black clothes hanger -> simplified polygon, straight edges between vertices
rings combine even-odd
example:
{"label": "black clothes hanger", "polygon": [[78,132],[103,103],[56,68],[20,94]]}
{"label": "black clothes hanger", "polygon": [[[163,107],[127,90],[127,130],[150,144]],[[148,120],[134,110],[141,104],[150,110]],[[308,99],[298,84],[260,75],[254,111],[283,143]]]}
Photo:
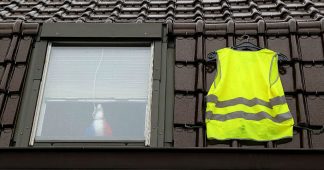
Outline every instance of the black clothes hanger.
{"label": "black clothes hanger", "polygon": [[246,35],[244,35],[240,38],[245,39],[247,40],[245,41],[244,42],[234,46],[233,48],[232,46],[232,49],[239,50],[248,51],[252,51],[261,50],[262,48],[257,46],[250,42],[249,41],[249,36],[245,34]]}
{"label": "black clothes hanger", "polygon": [[[205,61],[209,62],[216,61],[217,59],[217,53],[213,51],[214,52],[210,52],[207,56],[207,60]],[[277,52],[279,62],[282,63],[280,62],[284,62],[288,61],[288,57],[285,55],[281,53]]]}
{"label": "black clothes hanger", "polygon": [[210,52],[207,56],[207,61],[206,59],[207,62],[216,61],[217,59],[217,54],[214,50],[213,52]]}
{"label": "black clothes hanger", "polygon": [[[231,48],[236,50],[249,51],[254,51],[261,50],[262,48],[253,44],[254,43],[249,42],[249,36],[245,34],[245,35],[242,36],[242,38],[248,40],[244,42],[239,44],[232,47]],[[209,62],[217,60],[217,54],[214,50],[213,52],[210,52],[207,56],[207,62]],[[277,53],[279,62],[288,61],[288,57],[281,53]]]}

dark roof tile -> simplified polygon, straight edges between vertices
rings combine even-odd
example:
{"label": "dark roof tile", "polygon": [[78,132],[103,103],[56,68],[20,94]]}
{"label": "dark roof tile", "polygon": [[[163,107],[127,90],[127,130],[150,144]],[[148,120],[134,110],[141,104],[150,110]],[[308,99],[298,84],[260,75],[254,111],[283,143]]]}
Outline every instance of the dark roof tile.
{"label": "dark roof tile", "polygon": [[300,63],[299,62],[295,62],[293,65],[294,79],[294,84],[297,91],[304,91],[305,89],[304,84],[304,80],[302,74],[302,67]]}
{"label": "dark roof tile", "polygon": [[11,43],[11,38],[6,37],[2,37],[1,39],[0,37],[0,50],[1,48],[0,53],[0,62],[4,62],[5,58],[7,55],[7,53]]}
{"label": "dark roof tile", "polygon": [[306,87],[306,91],[311,92],[323,92],[324,90],[324,81],[323,77],[324,71],[324,66],[321,64],[317,65],[304,65],[303,68],[305,82]]}
{"label": "dark roof tile", "polygon": [[23,79],[25,75],[26,67],[25,65],[16,65],[14,68],[12,77],[9,84],[9,91],[12,92],[19,92],[21,89],[23,83]]}
{"label": "dark roof tile", "polygon": [[204,94],[202,93],[198,93],[197,100],[197,106],[198,104],[197,109],[196,122],[199,123],[203,123],[204,121],[204,114],[205,110],[204,105],[205,100],[204,99]]}
{"label": "dark roof tile", "polygon": [[[318,59],[314,60],[301,58],[302,54],[311,49],[313,43],[316,44],[312,55],[321,54],[322,42],[317,41],[322,37],[318,37],[321,26],[320,22],[312,22],[308,24],[298,22],[298,25],[293,19],[292,21],[281,23],[264,23],[263,21],[245,26],[242,24],[238,27],[230,23],[226,24],[206,24],[204,28],[203,37],[204,43],[201,44],[196,41],[196,51],[203,45],[205,60],[209,52],[239,43],[243,41],[241,37],[244,32],[250,33],[250,41],[255,44],[269,48],[274,51],[282,53],[289,57],[290,61],[280,64],[280,76],[285,91],[288,104],[296,125],[299,123],[309,123],[312,125],[323,125],[324,118],[318,110],[324,110],[321,103],[322,99],[317,99],[322,97],[323,89],[321,83],[322,67],[322,60]],[[204,97],[208,91],[214,80],[216,72],[215,62],[206,63],[205,61],[195,60],[190,62],[180,61],[176,60],[175,80],[176,94],[180,93],[184,93],[188,91],[195,96],[196,103],[192,111],[196,110],[196,116],[200,116],[199,112],[204,113],[205,107],[205,102]],[[308,131],[300,129],[296,129],[292,140],[281,140],[273,142],[261,143],[253,143],[238,141],[207,141],[206,147],[248,147],[255,148],[259,147],[264,148],[307,148],[311,147],[312,136],[310,136]],[[194,25],[186,24],[187,31],[189,28],[193,31],[185,37],[198,40],[201,34],[196,34]],[[182,29],[174,28],[177,32],[176,37],[182,38],[186,29]],[[197,87],[202,76],[204,86],[202,94],[200,88]],[[313,141],[320,143],[322,139],[317,135]],[[203,121],[203,114],[200,119],[197,117],[195,123],[199,125],[199,119]],[[322,94],[317,97],[314,95],[308,95],[308,93],[315,94]],[[183,143],[177,143],[177,147],[181,147],[182,144],[187,145]],[[193,77],[182,77],[179,75],[189,75]],[[191,88],[186,84],[183,82],[190,82]],[[315,41],[308,41],[308,38],[314,38]],[[311,29],[310,37],[306,32]],[[184,50],[184,48],[177,47],[179,51]],[[305,51],[305,47],[305,43],[309,49]],[[199,137],[199,140],[203,141],[204,137]],[[301,39],[305,34],[306,38],[302,40]],[[203,65],[203,71],[199,71]],[[189,66],[195,69],[185,68]],[[318,143],[316,147],[322,147]],[[174,133],[176,139],[178,134]],[[203,76],[199,75],[204,72]],[[306,42],[299,42],[306,40]],[[196,142],[196,146],[199,146]]]}
{"label": "dark roof tile", "polygon": [[0,147],[8,147],[10,144],[12,138],[13,132],[13,130],[11,129],[4,129],[6,130],[2,130],[0,133]]}
{"label": "dark roof tile", "polygon": [[324,148],[324,135],[323,133],[319,135],[311,135],[312,139],[312,147],[315,148]]}
{"label": "dark roof tile", "polygon": [[[19,32],[19,29],[21,29],[16,27],[18,26],[14,24],[16,23],[2,23],[0,26],[0,35],[3,36],[7,36],[13,34],[11,33],[15,33]],[[2,12],[1,9],[0,11],[1,12]],[[1,16],[1,14],[0,12],[0,16]]]}
{"label": "dark roof tile", "polygon": [[[0,93],[0,108],[3,108],[5,100],[5,94],[4,93]],[[0,118],[2,114],[0,112]]]}
{"label": "dark roof tile", "polygon": [[20,97],[17,95],[12,95],[8,97],[6,103],[3,113],[1,117],[1,125],[6,127],[7,126],[13,126],[14,124],[16,113],[18,109],[18,106]]}
{"label": "dark roof tile", "polygon": [[[235,40],[235,45],[237,45],[241,43],[248,41],[244,38],[240,35],[236,37]],[[249,36],[249,40],[248,40],[250,42],[257,45],[258,44],[258,40],[256,36]]]}
{"label": "dark roof tile", "polygon": [[296,96],[288,95],[286,95],[286,100],[288,104],[289,108],[290,111],[294,119],[295,123],[299,122],[298,121],[298,116],[296,116],[300,114],[298,112],[297,114],[297,109],[296,105],[297,103]]}
{"label": "dark roof tile", "polygon": [[[0,80],[2,80],[2,76],[3,77],[5,73],[5,68],[7,67],[0,65]],[[2,90],[4,90],[3,88]]]}
{"label": "dark roof tile", "polygon": [[289,41],[289,37],[285,36],[277,36],[279,37],[273,36],[269,36],[267,39],[267,48],[271,49],[272,50],[283,54],[290,58],[291,58],[291,55],[289,50],[290,45],[289,47],[290,42]]}
{"label": "dark roof tile", "polygon": [[[195,51],[196,47],[196,43],[195,39],[191,38],[177,37],[176,40],[176,61],[186,61],[191,62],[195,61],[195,56],[196,52]],[[187,50],[182,50],[185,49]]]}
{"label": "dark roof tile", "polygon": [[203,128],[199,128],[197,133],[198,133],[197,147],[205,147],[206,135],[206,133],[204,129]]}
{"label": "dark roof tile", "polygon": [[[289,23],[287,22],[268,22],[270,23],[266,23],[266,34],[268,35],[275,36],[271,39],[278,38],[283,39],[286,37],[279,37],[282,35],[288,35],[289,33]],[[266,38],[270,38],[272,37],[268,37]]]}
{"label": "dark roof tile", "polygon": [[[204,56],[202,55],[204,55],[204,51],[203,46],[204,40],[203,36],[199,36],[197,39],[196,50],[196,59],[200,61],[202,61]],[[199,28],[197,27],[201,27],[199,26],[203,27],[203,26],[202,22],[200,25],[199,23],[201,22],[199,22],[196,24],[196,28],[197,32],[201,33],[203,32],[203,28]]]}
{"label": "dark roof tile", "polygon": [[217,70],[216,66],[213,66],[217,64],[215,63],[207,63],[209,64],[205,66],[205,72],[206,74],[205,79],[206,83],[205,81],[206,86],[205,88],[207,92],[208,92],[210,88],[213,84],[216,74]]}
{"label": "dark roof tile", "polygon": [[14,35],[11,40],[11,43],[9,48],[7,52],[7,54],[4,60],[7,61],[13,61],[13,57],[16,47],[18,40],[18,36],[16,35]]}
{"label": "dark roof tile", "polygon": [[[266,148],[268,144],[268,142],[261,142],[251,141],[247,141],[241,140],[243,141],[239,141],[239,147],[246,148]],[[270,141],[269,143],[271,143]]]}
{"label": "dark roof tile", "polygon": [[212,140],[208,140],[206,141],[207,145],[206,147],[219,148],[227,147],[231,147],[232,145],[232,141],[228,140],[224,141]]}
{"label": "dark roof tile", "polygon": [[209,53],[213,51],[215,51],[222,48],[226,47],[227,41],[226,37],[220,36],[216,37],[218,38],[211,37],[207,37],[205,40],[205,50],[206,52],[205,59],[207,59],[208,52]]}
{"label": "dark roof tile", "polygon": [[11,69],[12,64],[11,63],[7,63],[5,67],[4,73],[3,74],[1,78],[0,86],[0,90],[3,91],[7,91],[7,84],[9,77],[9,76]]}
{"label": "dark roof tile", "polygon": [[305,61],[322,61],[324,60],[323,53],[323,47],[322,40],[320,35],[313,35],[309,36],[305,35],[306,36],[299,36],[299,40],[301,52],[302,60]]}
{"label": "dark roof tile", "polygon": [[[306,107],[306,96],[302,93],[298,93],[298,94],[294,96],[296,101],[296,109],[297,121],[300,122],[308,122],[308,114],[306,109],[309,109],[307,108]],[[288,101],[290,97],[291,96],[287,96],[287,101],[289,106],[293,105],[294,103],[292,101]],[[293,109],[293,107],[291,108]],[[293,111],[295,110],[291,110]]]}
{"label": "dark roof tile", "polygon": [[179,124],[195,124],[196,105],[196,97],[192,95],[185,95],[177,94],[179,95],[175,95],[174,114],[174,123]]}
{"label": "dark roof tile", "polygon": [[[223,35],[225,38],[226,33],[226,29],[227,25],[224,23],[222,24],[205,24],[205,34],[209,36]],[[205,37],[212,41],[213,39],[213,37]]]}
{"label": "dark roof tile", "polygon": [[181,91],[195,91],[196,87],[196,68],[194,65],[190,65],[176,64],[175,69],[175,89]]}
{"label": "dark roof tile", "polygon": [[[117,0],[113,1],[89,1],[83,2],[68,0],[63,1],[58,1],[22,2],[18,1],[4,2],[0,3],[2,10],[1,20],[6,20],[13,21],[19,18],[23,18],[29,21],[34,21],[35,18],[39,18],[41,22],[51,18],[57,17],[58,21],[63,21],[65,17],[76,16],[71,21],[76,21],[83,17],[84,12],[90,11],[90,13],[94,13],[98,11],[106,11],[106,17],[112,17],[111,20],[115,22],[123,22],[124,18],[136,21],[140,20],[144,21],[151,21],[171,19],[176,22],[195,22],[199,20],[203,20],[211,23],[227,21],[233,19],[239,21],[254,21],[261,18],[268,20],[276,19],[282,21],[294,17],[299,20],[303,20],[310,19],[314,20],[322,18],[323,9],[320,2],[304,3],[298,3],[290,1],[280,1],[275,4],[271,4],[258,2],[243,2],[212,1],[208,2],[200,1],[168,1],[164,0],[158,1],[121,1]],[[91,22],[93,16],[87,14],[87,18],[83,18],[85,22]],[[62,13],[51,12],[46,14],[45,11],[58,11],[59,9]],[[45,14],[49,17],[44,17]]]}
{"label": "dark roof tile", "polygon": [[301,134],[299,132],[295,131],[294,130],[294,134],[292,139],[275,141],[274,144],[276,148],[299,148],[303,147],[301,145]]}
{"label": "dark roof tile", "polygon": [[18,46],[15,62],[21,63],[19,62],[26,62],[27,60],[27,56],[28,58],[29,53],[33,38],[28,36],[27,37],[23,37],[20,41]]}
{"label": "dark roof tile", "polygon": [[295,83],[294,78],[294,72],[292,67],[288,65],[284,65],[283,67],[282,65],[283,71],[281,75],[280,73],[280,78],[282,82],[283,87],[285,92],[291,92],[295,91],[294,84]]}
{"label": "dark roof tile", "polygon": [[[0,146],[9,146],[12,136],[16,111],[22,92],[22,87],[32,44],[40,25],[30,22],[109,22],[167,22],[170,33],[170,40],[175,40],[175,55],[174,85],[175,89],[174,114],[174,147],[204,147],[206,134],[203,128],[194,129],[184,128],[184,125],[199,125],[204,122],[205,96],[215,77],[216,70],[210,70],[210,66],[216,63],[207,63],[203,60],[209,52],[228,46],[240,43],[244,40],[240,37],[245,33],[250,35],[250,42],[284,54],[294,61],[284,63],[285,73],[280,75],[286,94],[287,101],[296,123],[304,122],[316,125],[323,125],[324,117],[318,110],[324,110],[322,96],[324,88],[322,80],[323,44],[322,40],[324,6],[322,2],[317,1],[279,0],[274,3],[269,1],[197,1],[193,0],[179,1],[125,1],[121,0],[113,1],[82,1],[62,0],[40,1],[29,0],[25,1],[6,1],[0,2],[0,21],[13,23],[0,23],[0,84],[1,124],[5,126],[0,133]],[[243,141],[207,141],[207,147],[241,147],[294,148],[307,147],[323,148],[323,135],[310,135],[304,130],[298,130],[291,141],[280,141],[264,143],[254,143]]]}
{"label": "dark roof tile", "polygon": [[174,147],[196,147],[197,135],[197,130],[191,129],[186,129],[178,127],[175,127],[174,130]]}
{"label": "dark roof tile", "polygon": [[238,23],[236,24],[235,25],[235,34],[240,35],[246,35],[244,34],[252,35],[256,35],[258,32],[258,24],[256,23]]}
{"label": "dark roof tile", "polygon": [[299,22],[297,23],[298,27],[298,31],[300,38],[308,39],[310,35],[310,39],[312,35],[316,35],[315,36],[319,34],[323,29],[324,28],[322,22],[324,21],[322,20],[319,22]]}
{"label": "dark roof tile", "polygon": [[197,74],[197,82],[196,89],[199,91],[204,91],[204,70],[205,72],[204,68],[205,70],[203,63],[198,63]]}
{"label": "dark roof tile", "polygon": [[196,30],[196,26],[195,23],[176,23],[174,24],[173,25],[173,34],[179,35],[188,36],[195,34]]}
{"label": "dark roof tile", "polygon": [[38,33],[39,25],[40,24],[34,23],[22,23],[22,30],[21,34],[26,35],[36,35]]}
{"label": "dark roof tile", "polygon": [[307,95],[307,104],[309,111],[310,124],[315,125],[317,125],[322,126],[324,123],[324,96],[320,95],[322,96],[309,95],[308,97]]}

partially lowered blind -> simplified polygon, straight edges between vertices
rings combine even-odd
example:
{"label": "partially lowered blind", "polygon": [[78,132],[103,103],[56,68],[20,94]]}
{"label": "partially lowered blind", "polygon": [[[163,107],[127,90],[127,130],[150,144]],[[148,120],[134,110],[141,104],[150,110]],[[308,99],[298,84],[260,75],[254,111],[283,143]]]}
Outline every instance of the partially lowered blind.
{"label": "partially lowered blind", "polygon": [[37,108],[37,127],[35,137],[35,141],[45,142],[62,141],[66,142],[75,141],[144,141],[148,146],[150,137],[150,117],[152,74],[152,52],[151,47],[69,47],[53,46],[49,52],[47,67],[45,69],[43,82]]}
{"label": "partially lowered blind", "polygon": [[57,47],[53,46],[51,50],[45,87],[44,96],[46,98],[59,98],[96,99],[146,99],[148,95],[148,87],[150,74],[151,51],[151,47]]}

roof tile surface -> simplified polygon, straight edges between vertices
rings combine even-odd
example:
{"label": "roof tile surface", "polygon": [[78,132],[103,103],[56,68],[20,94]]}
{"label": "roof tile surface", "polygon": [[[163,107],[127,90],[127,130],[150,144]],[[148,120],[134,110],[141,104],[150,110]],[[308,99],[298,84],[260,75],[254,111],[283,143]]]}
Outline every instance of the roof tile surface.
{"label": "roof tile surface", "polygon": [[23,23],[20,21],[9,23],[0,23],[0,91],[0,147],[5,147],[12,146],[13,142],[12,140],[13,138],[14,129],[18,111],[21,99],[22,92],[22,88],[24,85],[24,81],[26,74],[26,70],[29,58],[31,47],[35,37],[38,31],[38,24],[27,23]]}
{"label": "roof tile surface", "polygon": [[[205,98],[201,103],[197,102],[197,96],[205,96],[215,77],[215,63],[207,63],[206,58],[208,53],[227,46],[232,46],[246,40],[242,40],[242,35],[246,34],[250,35],[249,41],[260,46],[285,54],[289,58],[288,62],[280,64],[280,75],[286,95],[287,102],[296,123],[306,123],[307,125],[321,127],[324,123],[324,117],[322,112],[324,104],[323,72],[323,45],[322,38],[323,34],[321,21],[317,22],[304,22],[293,20],[287,22],[269,23],[261,21],[245,25],[240,23],[209,24],[205,24],[203,34],[195,32],[196,28],[191,24],[182,25],[175,23],[173,27],[176,41],[181,39],[182,43],[176,43],[175,80],[175,92],[176,96],[195,96],[196,101],[195,110],[195,116],[198,117],[204,112],[205,106]],[[176,137],[174,139],[177,146],[192,146],[195,140],[195,146],[199,145],[199,140],[203,141],[203,146],[208,147],[237,147],[268,148],[322,148],[324,143],[323,138],[324,134],[316,134],[304,129],[296,129],[292,140],[288,140],[267,142],[237,141],[236,140],[226,141],[206,140],[204,136],[206,136],[203,127],[197,129],[201,123],[196,120],[195,123],[196,127],[192,125],[192,119],[181,118],[185,115],[184,111],[188,109],[187,98],[179,98],[174,101],[176,106],[174,112],[175,120],[182,119],[175,126],[179,132],[184,133],[186,140]],[[184,50],[183,44],[189,44],[195,44],[195,49]],[[200,77],[202,77],[203,86],[200,90],[197,85]],[[189,130],[194,127],[195,135],[188,135],[186,129]],[[188,51],[196,55],[185,60],[183,56],[188,56]],[[199,137],[198,131],[204,133],[203,137]],[[203,60],[198,59],[199,54],[203,56]],[[185,35],[187,30],[190,30],[190,34]],[[189,111],[185,113],[192,113],[193,109]],[[202,72],[202,76],[199,76],[199,72]],[[202,71],[198,70],[201,65]],[[188,72],[194,68],[195,71]],[[199,42],[201,38],[203,43]],[[196,49],[202,49],[200,52]],[[196,110],[199,107],[201,111]],[[184,131],[180,131],[181,127]]]}
{"label": "roof tile surface", "polygon": [[116,0],[112,1],[104,0],[99,1],[95,0],[75,1],[77,0],[53,0],[31,1],[27,0],[21,1],[16,0],[12,1],[0,1],[0,8],[0,20],[13,21],[18,19],[30,22],[97,22],[164,22],[168,20],[175,22],[195,22],[202,19],[208,23],[214,23],[232,20],[243,22],[250,20],[257,21],[261,19],[269,21],[285,21],[294,18],[297,20],[319,20],[323,18],[324,10],[324,3],[319,1],[303,0],[304,1],[294,0],[282,0],[264,1],[256,0],[252,1],[240,0],[217,0],[213,1],[207,0],[174,0],[170,1],[164,0],[146,0],[142,1],[136,0]]}
{"label": "roof tile surface", "polygon": [[119,23],[130,22],[134,23],[151,22],[162,22],[167,23],[170,37],[170,41],[174,41],[175,45],[174,94],[174,116],[173,143],[174,147],[223,147],[246,148],[324,148],[324,134],[317,135],[306,130],[296,129],[292,140],[288,141],[259,142],[231,140],[227,141],[206,140],[205,129],[200,125],[204,123],[205,101],[205,96],[215,77],[215,63],[206,63],[208,53],[227,46],[232,46],[246,40],[241,37],[245,34],[249,34],[249,41],[261,47],[265,47],[284,54],[288,57],[289,61],[281,64],[280,76],[286,93],[286,99],[296,123],[303,123],[314,126],[320,126],[324,124],[324,96],[323,66],[324,60],[323,42],[324,22],[324,3],[320,1],[302,0],[275,0],[271,1],[257,0],[250,1],[242,0],[148,0],[141,1],[121,0],[108,1],[86,0],[82,1],[70,0],[35,0],[13,1],[5,0],[0,2],[0,146],[14,146],[13,138],[15,123],[22,95],[29,59],[40,25],[36,23],[49,22],[88,22]]}

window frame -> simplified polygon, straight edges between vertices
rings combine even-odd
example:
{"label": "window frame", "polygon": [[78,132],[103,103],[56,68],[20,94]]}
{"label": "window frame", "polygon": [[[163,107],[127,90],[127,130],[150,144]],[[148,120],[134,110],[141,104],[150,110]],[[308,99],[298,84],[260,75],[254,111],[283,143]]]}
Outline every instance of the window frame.
{"label": "window frame", "polygon": [[[30,145],[32,145],[36,142],[37,143],[47,143],[49,142],[56,143],[61,140],[45,140],[38,142],[35,141],[36,133],[38,125],[39,126],[38,122],[39,123],[41,104],[42,100],[45,89],[45,81],[47,80],[48,68],[50,63],[49,62],[50,57],[52,50],[53,47],[60,47],[64,46],[71,47],[122,47],[146,47],[150,48],[152,54],[151,55],[149,61],[150,59],[150,67],[153,63],[154,55],[154,43],[148,41],[146,42],[131,42],[118,44],[114,44],[113,42],[109,43],[103,42],[85,42],[81,45],[78,43],[62,41],[52,41],[48,43],[46,57],[45,59],[43,75],[41,85],[40,85],[38,98],[37,100],[35,114],[32,129],[30,140]],[[100,142],[113,142],[117,143],[121,142],[140,143],[139,140],[110,140],[112,141],[106,140],[100,140]],[[78,140],[64,140],[66,144],[67,143],[72,143]],[[149,93],[149,95],[148,100],[152,98],[152,91],[150,88]],[[153,74],[153,68],[151,68],[151,71],[152,75],[148,78],[152,78]],[[90,142],[98,142],[95,140],[90,140]],[[153,81],[150,81],[149,84],[152,85]],[[151,104],[152,101],[148,101],[148,104]],[[86,140],[84,141],[80,140],[80,142],[87,142]],[[150,141],[145,140],[145,143]]]}
{"label": "window frame", "polygon": [[[26,147],[39,147],[74,146],[90,147],[94,146],[107,147],[113,147],[117,146],[128,147],[145,147],[144,142],[126,141],[120,141],[104,142],[100,141],[82,142],[71,142],[67,141],[61,142],[38,142],[34,141],[34,145],[30,145],[30,141],[32,137],[32,133],[34,118],[36,114],[36,107],[41,85],[47,52],[49,44],[79,46],[146,46],[153,43],[153,64],[152,79],[151,120],[150,147],[161,147],[172,143],[173,102],[174,98],[173,92],[173,88],[168,89],[173,83],[173,74],[172,69],[169,72],[166,67],[167,63],[173,63],[173,55],[169,56],[173,52],[168,47],[168,41],[166,25],[159,23],[129,24],[84,23],[44,23],[38,37],[34,47],[29,65],[22,101],[19,113],[17,125],[14,137],[15,146]],[[171,61],[166,61],[168,57]]]}

